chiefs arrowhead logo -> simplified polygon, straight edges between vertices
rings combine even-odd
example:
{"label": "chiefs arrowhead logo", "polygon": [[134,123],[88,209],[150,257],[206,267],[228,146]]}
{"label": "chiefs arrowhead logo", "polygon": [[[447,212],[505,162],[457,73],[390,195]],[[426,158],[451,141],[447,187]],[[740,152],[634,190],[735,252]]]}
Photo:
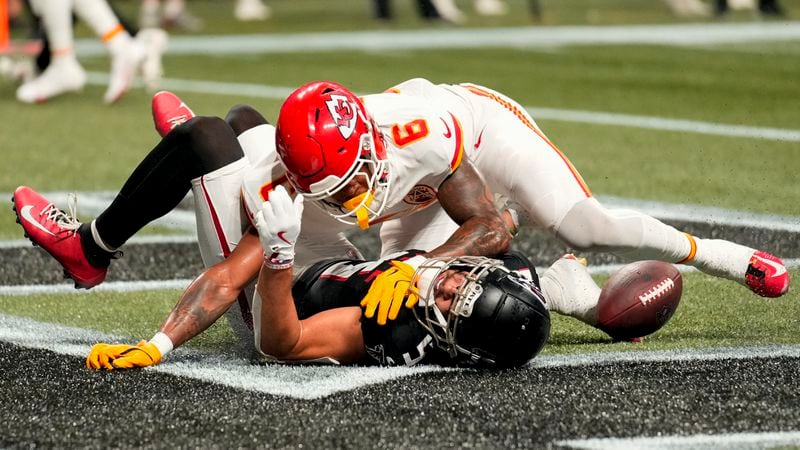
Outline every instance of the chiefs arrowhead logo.
{"label": "chiefs arrowhead logo", "polygon": [[340,133],[345,140],[349,139],[353,134],[355,128],[356,120],[358,112],[357,105],[349,101],[347,97],[340,95],[333,94],[325,103]]}
{"label": "chiefs arrowhead logo", "polygon": [[423,185],[415,185],[404,198],[403,201],[408,204],[415,205],[423,205],[428,204],[436,200],[437,193],[436,190],[429,186]]}

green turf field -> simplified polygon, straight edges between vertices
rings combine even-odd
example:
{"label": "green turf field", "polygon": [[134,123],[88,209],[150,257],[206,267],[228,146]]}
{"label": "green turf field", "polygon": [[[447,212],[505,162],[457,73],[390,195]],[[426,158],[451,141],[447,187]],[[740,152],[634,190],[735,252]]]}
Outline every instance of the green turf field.
{"label": "green turf field", "polygon": [[[679,308],[666,327],[645,339],[644,343],[613,343],[607,335],[572,318],[553,315],[552,335],[544,353],[585,353],[597,351],[645,350],[708,347],[729,347],[774,344],[800,344],[800,295],[795,292],[776,300],[759,298],[743,287],[700,274],[684,274],[684,293]],[[180,295],[179,291],[166,290],[135,293],[86,293],[63,295],[0,296],[0,312],[37,320],[96,330],[122,336],[130,336],[133,340],[148,338],[159,328]],[[222,349],[237,342],[223,319],[187,345],[208,350]],[[796,281],[800,275],[800,270],[794,270],[790,273]],[[605,277],[598,277],[598,283],[602,283]]]}
{"label": "green turf field", "polygon": [[[334,79],[362,93],[380,91],[408,78],[422,76],[437,82],[474,82],[502,91],[526,106],[657,117],[720,124],[800,130],[800,42],[706,45],[694,47],[630,46],[555,47],[546,49],[480,49],[254,55],[166,56],[166,77],[177,80],[202,80],[292,88],[314,79]],[[575,164],[595,193],[785,215],[800,216],[800,142],[720,136],[545,119],[538,124]],[[103,86],[89,85],[82,94],[66,95],[42,105],[22,105],[13,100],[16,86],[4,81],[0,85],[0,148],[4,157],[0,170],[0,193],[10,193],[22,183],[43,191],[80,191],[117,190],[138,161],[159,141],[150,119],[150,93],[135,88],[119,105],[101,105]],[[689,273],[682,306],[668,327],[644,343],[647,348],[800,343],[800,295],[796,290],[777,302],[756,298],[740,286]],[[89,294],[58,296],[0,297],[0,311],[136,337],[149,337],[174,303],[177,291],[131,294]],[[231,1],[188,2],[206,22],[205,34],[289,33],[362,29],[417,29],[423,32],[431,26],[418,20],[409,2],[396,2],[397,23],[381,25],[371,20],[366,1],[271,0],[275,18],[266,24],[239,24],[230,17]],[[673,18],[661,2],[633,0],[543,0],[545,14],[539,24],[530,19],[525,0],[509,1],[514,13],[504,18],[480,18],[470,15],[469,27],[656,24],[688,21]],[[603,335],[570,319],[557,319],[548,352],[563,352],[642,347],[630,343],[609,346]],[[280,99],[177,91],[199,115],[223,115],[233,103],[250,103],[274,120]],[[6,198],[0,201],[0,240],[22,238]],[[214,346],[232,339],[225,328],[215,327],[198,345]],[[87,70],[107,72],[106,57],[83,60]],[[800,0],[782,1],[794,18],[800,16]],[[752,21],[751,13],[735,13],[727,22]],[[469,15],[470,2],[458,2]],[[124,11],[135,2],[120,2]]]}

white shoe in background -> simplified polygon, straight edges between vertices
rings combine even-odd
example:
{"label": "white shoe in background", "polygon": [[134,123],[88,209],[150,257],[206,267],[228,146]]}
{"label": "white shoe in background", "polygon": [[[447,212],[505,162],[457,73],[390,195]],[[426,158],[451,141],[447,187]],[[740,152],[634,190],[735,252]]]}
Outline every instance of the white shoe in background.
{"label": "white shoe in background", "polygon": [[474,6],[476,11],[479,15],[488,16],[497,16],[504,15],[508,14],[508,5],[501,0],[474,0]]}
{"label": "white shoe in background", "polygon": [[22,102],[27,103],[36,103],[43,102],[53,97],[69,92],[81,91],[86,82],[87,77],[85,71],[74,57],[61,57],[55,58],[42,74],[35,78],[21,85],[16,92],[17,99]]}
{"label": "white shoe in background", "polygon": [[455,24],[460,24],[465,22],[466,18],[462,11],[458,8],[453,0],[431,0],[432,4],[433,4],[442,20]]}
{"label": "white shoe in background", "polygon": [[234,10],[234,16],[241,21],[258,21],[265,20],[271,17],[271,9],[260,0],[237,0]]}
{"label": "white shoe in background", "polygon": [[104,96],[104,103],[109,104],[114,103],[121,99],[129,89],[133,83],[135,75],[145,57],[146,50],[140,41],[135,39],[130,41],[124,48],[112,55],[112,60],[109,84]]}

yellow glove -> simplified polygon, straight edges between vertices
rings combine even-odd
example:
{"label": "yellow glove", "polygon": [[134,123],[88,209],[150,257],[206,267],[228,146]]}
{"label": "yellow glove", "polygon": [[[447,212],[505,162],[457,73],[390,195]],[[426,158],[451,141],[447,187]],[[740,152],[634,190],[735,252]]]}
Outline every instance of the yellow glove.
{"label": "yellow glove", "polygon": [[161,359],[161,353],[153,344],[142,340],[135,346],[124,344],[107,344],[103,343],[95,344],[91,349],[86,361],[87,368],[94,369],[103,369],[112,370],[116,368],[124,368],[145,367],[157,364]]}
{"label": "yellow glove", "polygon": [[392,320],[397,319],[403,300],[407,297],[405,304],[407,308],[412,308],[418,303],[418,295],[416,291],[411,289],[411,281],[415,271],[411,265],[400,261],[390,261],[393,267],[378,275],[372,283],[367,294],[360,303],[365,309],[365,317],[372,318],[377,310],[377,323],[385,326],[387,319]]}

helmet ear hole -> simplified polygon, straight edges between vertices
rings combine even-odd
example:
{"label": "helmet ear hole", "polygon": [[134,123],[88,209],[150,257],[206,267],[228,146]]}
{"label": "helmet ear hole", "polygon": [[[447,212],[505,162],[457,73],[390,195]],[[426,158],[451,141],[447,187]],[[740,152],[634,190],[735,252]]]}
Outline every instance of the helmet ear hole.
{"label": "helmet ear hole", "polygon": [[537,355],[548,339],[550,330],[550,318],[541,293],[535,284],[517,276],[499,261],[486,258],[462,257],[448,260],[444,266],[440,266],[434,278],[448,269],[469,272],[466,276],[467,282],[459,290],[446,318],[439,314],[436,304],[430,303],[422,308],[416,319],[433,335],[436,346],[448,352],[456,364],[474,364],[498,367],[516,367],[524,364]]}

